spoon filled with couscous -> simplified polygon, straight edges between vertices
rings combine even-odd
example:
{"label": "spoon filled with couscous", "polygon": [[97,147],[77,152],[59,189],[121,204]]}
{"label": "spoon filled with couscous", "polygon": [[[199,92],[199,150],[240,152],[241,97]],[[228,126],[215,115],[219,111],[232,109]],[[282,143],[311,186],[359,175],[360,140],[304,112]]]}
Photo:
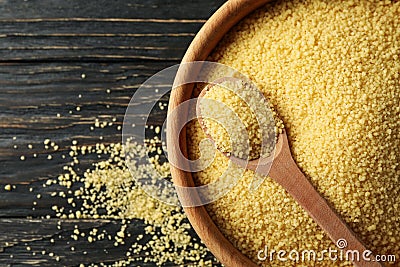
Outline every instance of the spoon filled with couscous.
{"label": "spoon filled with couscous", "polygon": [[[211,139],[219,151],[239,166],[256,172],[262,175],[268,175],[286,190],[328,235],[335,244],[340,240],[345,239],[347,244],[343,251],[369,251],[368,249],[353,231],[328,203],[318,192],[299,168],[293,158],[291,152],[287,136],[282,122],[263,96],[251,82],[229,77],[218,80],[208,85],[200,92],[196,109],[199,122],[207,137]],[[367,261],[363,258],[352,262],[357,266],[384,266],[377,262],[371,252]],[[243,123],[242,127],[238,126]]]}

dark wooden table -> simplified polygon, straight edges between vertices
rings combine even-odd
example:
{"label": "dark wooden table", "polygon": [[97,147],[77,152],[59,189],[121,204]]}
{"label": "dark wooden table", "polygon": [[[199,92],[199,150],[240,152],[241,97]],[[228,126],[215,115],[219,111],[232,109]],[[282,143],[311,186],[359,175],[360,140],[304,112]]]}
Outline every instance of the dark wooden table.
{"label": "dark wooden table", "polygon": [[[79,251],[72,252],[68,249],[66,240],[52,244],[52,251],[61,256],[61,261],[57,262],[51,257],[39,253],[34,256],[26,249],[26,245],[37,249],[49,247],[49,240],[56,235],[67,236],[75,224],[80,224],[81,228],[102,227],[112,232],[118,229],[120,222],[109,220],[64,220],[62,233],[56,227],[59,220],[52,209],[55,199],[50,197],[55,188],[41,186],[50,178],[55,178],[63,172],[62,167],[67,161],[59,156],[68,149],[74,138],[82,145],[99,142],[99,134],[104,137],[103,143],[120,142],[122,136],[114,129],[105,128],[90,132],[95,117],[107,119],[117,117],[116,125],[121,125],[126,107],[131,97],[140,84],[159,70],[180,62],[186,48],[204,22],[224,1],[220,0],[183,1],[177,0],[85,0],[62,1],[36,0],[0,0],[0,239],[0,266],[74,266],[85,263],[113,262],[124,257],[124,251],[113,247],[112,242],[96,247],[87,247],[89,255],[84,255]],[[47,159],[43,150],[43,140],[48,138],[57,143],[60,147],[51,160]],[[138,221],[130,227],[132,231],[142,231],[144,224]],[[11,192],[5,191],[6,183],[17,186]],[[43,195],[36,207],[32,209],[37,194]],[[21,155],[27,158],[23,161],[19,160]],[[81,248],[87,246],[76,241]],[[37,158],[32,157],[34,153],[38,154]],[[30,150],[28,144],[34,146]],[[43,217],[51,214],[50,218]]]}

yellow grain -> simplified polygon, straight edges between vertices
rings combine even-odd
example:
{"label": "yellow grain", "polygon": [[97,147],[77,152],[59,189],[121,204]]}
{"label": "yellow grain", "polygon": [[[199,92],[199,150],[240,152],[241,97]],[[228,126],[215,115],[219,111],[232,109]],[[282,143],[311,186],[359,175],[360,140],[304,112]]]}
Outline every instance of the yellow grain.
{"label": "yellow grain", "polygon": [[[258,10],[243,20],[226,35],[209,59],[232,67],[251,78],[272,103],[285,124],[293,155],[297,163],[320,193],[327,199],[372,250],[380,254],[394,254],[400,259],[400,181],[400,107],[400,64],[398,59],[400,54],[400,1],[345,1],[295,0],[274,2]],[[310,248],[320,251],[335,247],[327,236],[289,195],[271,179],[266,179],[257,192],[249,193],[247,187],[253,174],[247,170],[242,181],[228,194],[218,201],[206,206],[213,219],[228,239],[245,254],[257,262],[257,251],[267,246],[271,249],[300,250]],[[205,170],[194,175],[197,183],[208,183],[219,177],[226,167],[228,160],[218,153],[213,163]],[[193,122],[188,129],[188,137],[192,148],[190,152],[192,158],[199,158],[198,143],[205,137],[197,122]],[[333,262],[328,260],[319,264],[326,266],[352,265],[347,262]],[[291,266],[292,262],[273,262],[274,266]],[[258,262],[268,266],[270,262]]]}

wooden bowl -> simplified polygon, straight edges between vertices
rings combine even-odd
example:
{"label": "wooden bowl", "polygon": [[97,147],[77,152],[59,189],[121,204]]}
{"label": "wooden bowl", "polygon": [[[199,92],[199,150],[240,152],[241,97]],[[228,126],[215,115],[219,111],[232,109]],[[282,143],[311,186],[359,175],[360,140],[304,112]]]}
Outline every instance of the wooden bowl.
{"label": "wooden bowl", "polygon": [[[251,12],[270,1],[271,0],[229,0],[211,16],[198,33],[192,42],[183,58],[182,62],[204,61],[222,38],[234,25]],[[226,239],[211,219],[204,206],[196,207],[184,208],[186,214],[195,231],[210,250],[225,266],[247,266],[245,267],[257,266],[254,262],[244,255]],[[169,157],[177,153],[179,146],[183,154],[187,158],[186,133],[185,128],[179,132],[179,122],[169,121],[167,128],[167,140]],[[194,84],[187,84],[172,90],[169,103],[169,111],[174,110],[177,106],[191,98],[193,91]],[[172,178],[175,184],[179,186],[194,186],[193,178],[191,173],[183,171],[171,165]],[[180,114],[182,120],[186,121],[187,114]],[[182,195],[182,192],[177,192],[181,198],[193,197]]]}

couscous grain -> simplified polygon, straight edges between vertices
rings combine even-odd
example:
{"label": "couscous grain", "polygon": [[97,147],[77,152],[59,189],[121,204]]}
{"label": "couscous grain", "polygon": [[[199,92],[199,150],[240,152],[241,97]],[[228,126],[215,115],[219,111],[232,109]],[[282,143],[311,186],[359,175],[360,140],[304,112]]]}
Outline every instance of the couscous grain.
{"label": "couscous grain", "polygon": [[[283,125],[278,118],[274,118],[274,114],[268,103],[255,86],[250,83],[243,80],[231,78],[227,78],[219,83],[207,85],[204,96],[200,98],[198,103],[202,118],[203,127],[215,142],[217,148],[224,153],[230,155],[243,159],[253,160],[262,157],[268,157],[273,151],[277,134],[278,133],[276,125]],[[280,123],[275,123],[276,119]]]}
{"label": "couscous grain", "polygon": [[[293,155],[298,165],[317,189],[332,205],[369,247],[377,254],[394,254],[400,260],[400,86],[399,80],[400,74],[400,1],[352,0],[348,1],[294,0],[273,2],[251,14],[232,29],[222,40],[209,59],[232,67],[249,77],[272,103],[285,124]],[[255,193],[248,192],[247,187],[253,174],[247,170],[243,179],[232,191],[216,202],[208,205],[207,209],[215,222],[228,239],[245,254],[261,265],[292,266],[294,262],[259,261],[256,254],[266,247],[276,251],[337,249],[327,236],[294,200],[279,185],[267,178]],[[217,152],[214,162],[205,170],[194,174],[197,183],[208,183],[218,178],[227,166],[229,160]],[[188,130],[188,138],[191,158],[199,158],[200,154],[196,147],[205,136],[198,123],[193,121]],[[345,266],[351,262],[326,260],[322,262],[296,262],[296,266]]]}

